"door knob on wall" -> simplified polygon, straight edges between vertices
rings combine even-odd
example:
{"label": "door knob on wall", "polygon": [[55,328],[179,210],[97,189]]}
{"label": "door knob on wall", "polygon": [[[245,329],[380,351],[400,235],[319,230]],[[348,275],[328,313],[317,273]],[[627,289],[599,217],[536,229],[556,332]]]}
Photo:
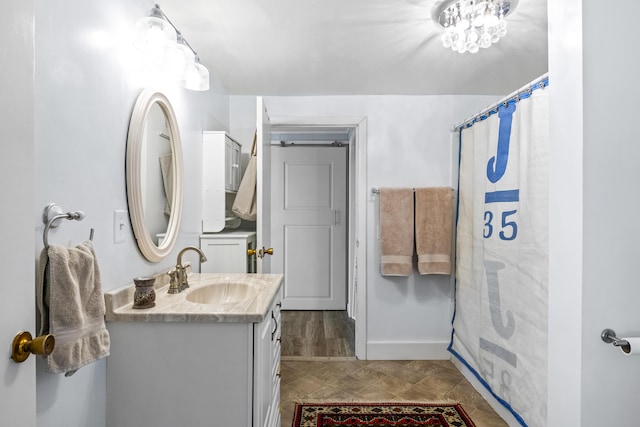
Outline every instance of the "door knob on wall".
{"label": "door knob on wall", "polygon": [[54,336],[49,334],[40,336],[33,339],[31,334],[28,332],[20,332],[14,337],[12,345],[12,353],[11,358],[17,363],[23,362],[28,358],[30,354],[34,354],[46,356],[50,355],[54,349],[55,345],[55,340]]}
{"label": "door knob on wall", "polygon": [[273,248],[268,248],[268,249],[263,247],[263,248],[258,251],[258,256],[259,258],[263,258],[265,254],[272,255],[274,254]]}

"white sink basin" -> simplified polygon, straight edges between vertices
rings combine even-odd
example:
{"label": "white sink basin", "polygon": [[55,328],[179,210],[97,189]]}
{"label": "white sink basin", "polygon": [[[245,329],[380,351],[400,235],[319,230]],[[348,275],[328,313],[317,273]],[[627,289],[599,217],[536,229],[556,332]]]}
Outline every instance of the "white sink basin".
{"label": "white sink basin", "polygon": [[191,290],[186,296],[186,300],[191,302],[203,304],[231,304],[243,301],[250,301],[257,295],[258,289],[254,286],[250,284],[237,282],[230,282],[226,283],[218,283],[207,285]]}

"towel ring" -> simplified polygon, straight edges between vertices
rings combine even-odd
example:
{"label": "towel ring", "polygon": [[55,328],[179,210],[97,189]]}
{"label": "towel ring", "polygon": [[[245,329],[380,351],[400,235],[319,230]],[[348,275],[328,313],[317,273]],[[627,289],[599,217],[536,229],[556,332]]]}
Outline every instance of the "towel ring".
{"label": "towel ring", "polygon": [[[42,220],[45,225],[43,233],[43,241],[45,249],[49,248],[48,239],[48,233],[51,228],[57,228],[60,224],[62,219],[75,220],[80,221],[84,219],[86,215],[83,211],[72,211],[64,213],[61,207],[55,203],[50,203],[44,208]],[[91,227],[90,234],[90,240],[93,240],[94,229]]]}

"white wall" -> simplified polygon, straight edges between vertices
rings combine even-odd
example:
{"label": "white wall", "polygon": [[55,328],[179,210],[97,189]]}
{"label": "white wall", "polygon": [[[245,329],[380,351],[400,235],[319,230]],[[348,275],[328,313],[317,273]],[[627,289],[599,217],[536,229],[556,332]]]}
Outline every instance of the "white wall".
{"label": "white wall", "polygon": [[[112,0],[105,2],[78,0],[59,2],[36,0],[35,176],[36,186],[33,217],[35,257],[42,248],[41,210],[50,202],[57,202],[66,210],[82,210],[87,214],[83,222],[65,222],[48,236],[51,243],[73,245],[88,238],[91,226],[95,229],[94,241],[102,275],[103,291],[130,284],[133,277],[155,273],[174,264],[179,247],[198,244],[201,217],[200,176],[201,130],[229,129],[229,97],[212,76],[210,92],[191,92],[166,84],[161,88],[168,96],[176,112],[183,143],[185,196],[180,235],[174,252],[160,263],[148,263],[138,251],[132,232],[128,231],[125,243],[114,243],[114,209],[127,210],[124,167],[128,124],[136,97],[149,82],[137,78],[131,65],[130,48],[126,44],[136,20],[148,14],[154,3],[144,0]],[[37,371],[37,423],[43,427],[97,427],[105,425],[106,361],[102,360],[81,369],[72,377],[48,374],[40,362]],[[195,256],[185,255],[188,260],[197,264]]]}
{"label": "white wall", "polygon": [[[450,167],[451,163],[450,127],[499,98],[489,96],[312,96],[308,97],[265,97],[265,103],[271,117],[295,116],[320,117],[368,117],[367,142],[368,193],[372,187],[405,187],[452,186]],[[416,270],[410,278],[390,278],[379,275],[379,242],[377,238],[378,198],[369,194],[367,210],[368,233],[367,334],[367,357],[371,359],[419,359],[448,356],[445,349],[450,337],[452,289],[449,276],[419,276]],[[251,120],[248,105],[255,105],[255,98],[231,96],[232,128],[244,129]],[[235,112],[247,115],[246,120],[235,116]]]}
{"label": "white wall", "polygon": [[568,0],[563,2],[549,2],[549,99],[550,109],[549,246],[549,309],[548,374],[548,426],[581,425],[581,411],[582,329],[583,227],[583,125],[582,100],[583,81],[582,66],[582,0]]}

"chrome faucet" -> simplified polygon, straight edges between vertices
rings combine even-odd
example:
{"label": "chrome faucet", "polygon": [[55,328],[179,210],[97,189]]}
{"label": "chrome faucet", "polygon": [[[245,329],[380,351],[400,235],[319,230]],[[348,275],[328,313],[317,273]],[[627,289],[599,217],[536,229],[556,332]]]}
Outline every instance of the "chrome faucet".
{"label": "chrome faucet", "polygon": [[206,262],[207,259],[204,253],[198,248],[194,246],[187,246],[178,253],[177,262],[175,269],[169,272],[170,278],[170,285],[168,293],[175,294],[180,292],[189,287],[186,270],[182,263],[182,257],[184,253],[190,250],[197,251],[200,257],[200,262]]}

